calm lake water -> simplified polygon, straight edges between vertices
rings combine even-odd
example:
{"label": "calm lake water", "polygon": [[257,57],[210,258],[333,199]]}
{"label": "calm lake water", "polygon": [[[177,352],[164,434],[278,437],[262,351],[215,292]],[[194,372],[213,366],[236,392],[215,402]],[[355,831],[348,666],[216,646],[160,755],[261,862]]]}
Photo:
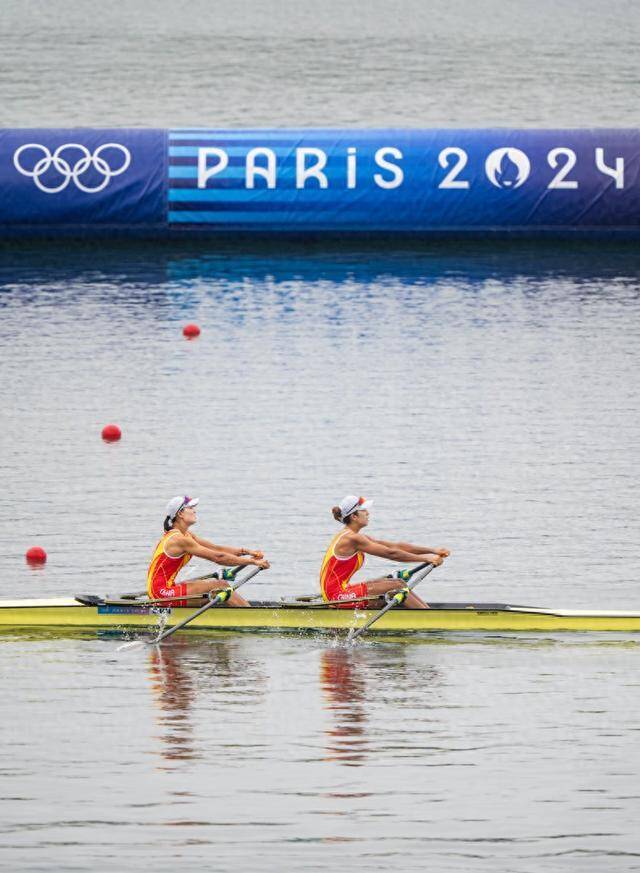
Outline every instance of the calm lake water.
{"label": "calm lake water", "polygon": [[[450,245],[415,251],[308,249],[213,252],[203,248],[6,249],[0,258],[3,422],[0,450],[8,522],[2,544],[5,595],[33,596],[140,589],[168,496],[184,491],[201,495],[199,530],[220,541],[264,547],[274,566],[251,586],[253,598],[315,591],[320,558],[335,527],[328,508],[348,490],[374,497],[372,532],[449,545],[454,555],[423,587],[425,596],[582,607],[637,607],[640,410],[637,388],[640,288],[635,250],[627,248]],[[176,637],[159,652],[121,652],[119,638],[90,633],[72,636],[9,634],[0,636],[3,693],[0,819],[8,870],[173,868],[181,862],[224,870],[323,869],[348,865],[361,869],[555,871],[563,864],[595,871],[638,868],[637,672],[640,640],[615,635],[536,637],[437,635],[408,640],[368,640],[351,652],[333,637],[222,635]],[[35,542],[47,547],[50,561],[38,572],[24,565],[23,550]],[[121,443],[105,445],[99,431],[110,420],[123,427]],[[193,319],[203,327],[198,341],[186,342],[180,327]],[[369,560],[370,573],[389,569],[382,561]]]}
{"label": "calm lake water", "polygon": [[158,651],[120,655],[114,639],[7,636],[1,641],[3,685],[12,715],[3,725],[2,838],[6,870],[129,870],[145,864],[164,872],[182,865],[220,870],[363,870],[539,870],[578,869],[591,871],[637,869],[637,665],[640,654],[637,640],[442,638],[368,643],[352,651],[325,641],[277,636],[218,635],[174,640]]}
{"label": "calm lake water", "polygon": [[[371,533],[448,545],[453,555],[420,589],[431,600],[473,599],[572,607],[639,608],[640,428],[640,265],[635,246],[450,243],[413,249],[178,245],[25,246],[0,248],[0,467],[6,513],[0,549],[5,598],[140,589],[168,497],[182,492],[200,495],[198,531],[216,540],[265,549],[274,567],[251,586],[253,598],[314,592],[322,553],[336,528],[328,509],[348,491],[374,498]],[[639,639],[615,635],[447,635],[367,640],[351,650],[330,636],[202,634],[179,635],[160,650],[120,652],[121,639],[107,634],[0,634],[0,679],[4,708],[0,728],[0,866],[9,871],[175,870],[180,865],[220,870],[459,870],[519,873],[640,870],[638,714]],[[362,3],[155,3],[5,3],[0,41],[0,125],[533,125],[633,125],[637,123],[639,16],[631,3]],[[25,566],[24,551],[33,543],[46,547],[50,559],[40,571]],[[99,434],[108,421],[121,425],[123,440],[107,446]],[[188,320],[201,324],[201,338],[187,343],[180,332]],[[383,561],[369,561],[369,573],[389,570]]]}
{"label": "calm lake water", "polygon": [[636,126],[639,77],[640,14],[631,0],[563,0],[562,4],[548,0],[478,0],[402,0],[391,5],[381,0],[324,0],[320,5],[307,0],[192,0],[188,4],[169,0],[146,4],[138,0],[85,0],[80,4],[67,0],[5,0],[0,38],[0,124],[7,126],[133,125],[158,126],[356,126],[360,127],[427,126]]}

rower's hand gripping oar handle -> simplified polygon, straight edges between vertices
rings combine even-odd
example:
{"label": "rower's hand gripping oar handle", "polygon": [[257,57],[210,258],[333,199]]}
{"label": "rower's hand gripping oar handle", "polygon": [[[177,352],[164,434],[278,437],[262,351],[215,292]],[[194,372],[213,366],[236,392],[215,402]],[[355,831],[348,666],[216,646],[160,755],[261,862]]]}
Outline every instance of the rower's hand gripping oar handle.
{"label": "rower's hand gripping oar handle", "polygon": [[425,562],[413,568],[407,569],[402,569],[393,574],[389,574],[387,578],[396,578],[404,582],[408,582],[415,574],[429,566],[429,562]]}
{"label": "rower's hand gripping oar handle", "polygon": [[226,567],[220,570],[203,576],[185,580],[188,583],[208,580],[209,579],[219,579],[223,581],[234,581],[238,573],[248,565],[239,565],[235,567]]}
{"label": "rower's hand gripping oar handle", "polygon": [[215,592],[211,591],[208,593],[209,601],[191,615],[178,624],[170,628],[149,643],[151,645],[156,645],[170,636],[178,630],[184,627],[204,612],[213,607],[227,602],[236,590],[258,574],[264,568],[260,567],[256,567],[236,584]]}
{"label": "rower's hand gripping oar handle", "polygon": [[223,568],[219,573],[218,576],[221,580],[226,581],[233,582],[240,571],[244,569],[248,565],[237,565],[239,566]]}

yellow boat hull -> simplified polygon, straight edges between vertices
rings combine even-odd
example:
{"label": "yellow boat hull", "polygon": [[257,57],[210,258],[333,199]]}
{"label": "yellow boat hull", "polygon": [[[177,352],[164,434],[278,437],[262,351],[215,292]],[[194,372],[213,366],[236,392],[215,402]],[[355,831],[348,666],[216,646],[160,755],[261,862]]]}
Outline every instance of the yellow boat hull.
{"label": "yellow boat hull", "polygon": [[[405,633],[458,631],[547,632],[581,631],[598,632],[640,632],[640,612],[610,610],[606,611],[554,610],[512,606],[468,605],[461,604],[422,610],[395,609],[388,612],[371,628],[370,633]],[[115,605],[87,606],[70,599],[0,601],[0,628],[107,628],[122,630],[167,627],[178,623],[194,613],[194,608],[176,608],[159,611],[139,605]],[[376,612],[303,606],[283,606],[268,604],[245,609],[225,607],[210,609],[191,622],[185,630],[318,631],[345,631],[361,625]]]}

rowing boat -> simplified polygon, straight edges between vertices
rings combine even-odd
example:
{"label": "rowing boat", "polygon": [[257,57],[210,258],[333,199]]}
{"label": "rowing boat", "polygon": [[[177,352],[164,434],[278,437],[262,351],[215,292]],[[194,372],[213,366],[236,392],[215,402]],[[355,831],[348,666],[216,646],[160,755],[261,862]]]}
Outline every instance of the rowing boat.
{"label": "rowing boat", "polygon": [[[503,604],[467,603],[431,603],[431,610],[397,609],[387,612],[371,630],[376,633],[405,633],[454,631],[549,632],[572,631],[621,632],[640,632],[640,611],[551,609]],[[176,607],[168,608],[137,601],[83,596],[79,599],[71,598],[0,600],[0,628],[71,628],[80,629],[103,628],[124,631],[146,628],[156,630],[174,625],[193,614],[193,607]],[[189,629],[261,631],[347,631],[364,623],[376,610],[337,609],[320,605],[267,601],[252,603],[250,608],[225,607],[208,610],[189,624]]]}

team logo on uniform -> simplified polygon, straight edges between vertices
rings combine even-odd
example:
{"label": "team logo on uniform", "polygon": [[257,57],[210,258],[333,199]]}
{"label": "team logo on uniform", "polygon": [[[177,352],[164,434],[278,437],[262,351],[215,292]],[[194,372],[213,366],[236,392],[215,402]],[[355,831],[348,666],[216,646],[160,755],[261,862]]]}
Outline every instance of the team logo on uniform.
{"label": "team logo on uniform", "polygon": [[530,173],[530,161],[526,154],[520,149],[504,147],[492,151],[486,159],[485,168],[488,179],[495,186],[499,188],[518,188],[525,182]]}
{"label": "team logo on uniform", "polygon": [[124,146],[117,143],[108,143],[98,146],[93,153],[84,145],[77,143],[69,143],[58,146],[53,152],[44,145],[36,143],[27,143],[17,148],[12,159],[16,170],[23,175],[32,178],[37,188],[44,193],[51,194],[60,193],[72,182],[80,191],[89,194],[94,194],[104,190],[113,178],[125,172],[131,163],[131,152]]}

